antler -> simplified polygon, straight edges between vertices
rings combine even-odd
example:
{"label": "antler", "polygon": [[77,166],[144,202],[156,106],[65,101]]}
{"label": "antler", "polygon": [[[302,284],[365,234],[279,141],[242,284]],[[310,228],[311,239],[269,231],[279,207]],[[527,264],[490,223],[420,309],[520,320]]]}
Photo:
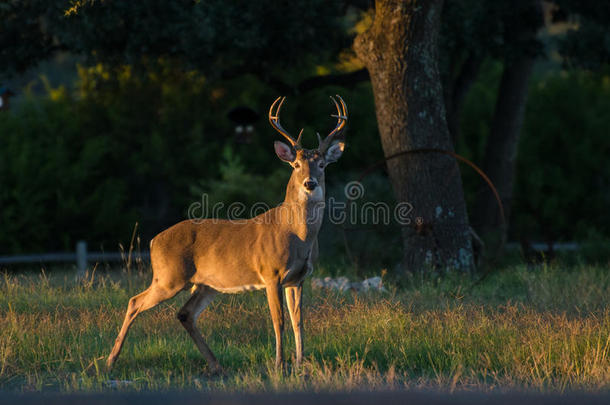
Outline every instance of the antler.
{"label": "antler", "polygon": [[[280,121],[280,111],[283,104],[286,98],[279,96],[273,103],[270,108],[269,113],[269,120],[271,125],[275,129],[288,140],[295,150],[303,149],[302,148],[300,143],[303,130],[302,128],[296,140],[293,139],[285,129],[281,126]],[[274,114],[273,111],[277,104],[277,108]]]}
{"label": "antler", "polygon": [[348,116],[348,112],[346,104],[340,96],[336,95],[337,98],[339,99],[340,105],[334,97],[330,97],[337,109],[337,115],[333,114],[330,116],[338,118],[337,124],[335,128],[323,141],[319,134],[317,134],[319,142],[318,150],[323,154],[330,146],[336,135],[340,133],[345,127],[347,123]]}

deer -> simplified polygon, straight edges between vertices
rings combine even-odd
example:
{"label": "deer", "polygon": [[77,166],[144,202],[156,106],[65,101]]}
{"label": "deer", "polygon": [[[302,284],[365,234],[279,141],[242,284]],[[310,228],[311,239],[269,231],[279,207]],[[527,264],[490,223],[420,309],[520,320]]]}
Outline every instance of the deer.
{"label": "deer", "polygon": [[271,126],[289,142],[274,141],[274,150],[278,158],[292,167],[292,173],[288,182],[284,200],[278,206],[250,219],[240,220],[209,218],[195,221],[187,219],[159,233],[150,241],[150,256],[152,271],[152,281],[148,289],[130,298],[123,323],[107,361],[107,368],[111,369],[119,356],[130,326],[139,314],[175,296],[182,291],[190,291],[191,296],[178,312],[177,317],[200,351],[212,373],[224,373],[223,369],[201,334],[196,323],[202,312],[218,293],[236,293],[265,289],[272,321],[276,344],[275,367],[282,368],[284,364],[282,342],[284,325],[283,292],[285,296],[296,344],[296,366],[300,367],[303,357],[303,332],[302,299],[303,281],[311,273],[318,256],[318,235],[323,219],[325,196],[325,167],[341,158],[345,145],[343,134],[348,120],[347,106],[341,97],[337,95],[338,100],[330,96],[338,113],[330,115],[338,120],[335,127],[323,140],[318,132],[318,149],[304,149],[301,144],[302,128],[296,140],[280,124],[280,112],[286,97],[278,97],[271,105],[268,116]]}

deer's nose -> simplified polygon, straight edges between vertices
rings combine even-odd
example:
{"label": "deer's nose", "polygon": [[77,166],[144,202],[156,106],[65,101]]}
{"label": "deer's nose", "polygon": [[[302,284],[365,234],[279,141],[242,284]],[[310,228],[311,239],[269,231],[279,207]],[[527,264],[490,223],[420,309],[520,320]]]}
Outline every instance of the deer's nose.
{"label": "deer's nose", "polygon": [[312,191],[318,186],[317,182],[312,179],[309,179],[304,182],[304,186],[307,190]]}

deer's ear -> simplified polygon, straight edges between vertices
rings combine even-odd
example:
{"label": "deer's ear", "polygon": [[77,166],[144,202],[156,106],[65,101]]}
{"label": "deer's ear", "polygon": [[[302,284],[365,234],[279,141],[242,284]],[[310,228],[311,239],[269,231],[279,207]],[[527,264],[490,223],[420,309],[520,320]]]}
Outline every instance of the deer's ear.
{"label": "deer's ear", "polygon": [[345,143],[340,141],[333,144],[327,151],[325,157],[326,162],[328,163],[332,163],[337,161],[341,156],[343,152],[345,147]]}
{"label": "deer's ear", "polygon": [[286,144],[280,141],[275,141],[274,143],[274,147],[276,155],[283,161],[288,162],[290,163],[294,161],[296,156],[292,148]]}

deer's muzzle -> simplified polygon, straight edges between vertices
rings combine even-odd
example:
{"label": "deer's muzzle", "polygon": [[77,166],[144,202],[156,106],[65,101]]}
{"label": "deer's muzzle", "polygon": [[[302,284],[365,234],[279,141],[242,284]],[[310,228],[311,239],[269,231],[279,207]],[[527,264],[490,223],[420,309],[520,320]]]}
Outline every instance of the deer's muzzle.
{"label": "deer's muzzle", "polygon": [[318,186],[318,184],[315,180],[311,179],[307,179],[304,183],[304,186],[307,190],[312,191]]}

